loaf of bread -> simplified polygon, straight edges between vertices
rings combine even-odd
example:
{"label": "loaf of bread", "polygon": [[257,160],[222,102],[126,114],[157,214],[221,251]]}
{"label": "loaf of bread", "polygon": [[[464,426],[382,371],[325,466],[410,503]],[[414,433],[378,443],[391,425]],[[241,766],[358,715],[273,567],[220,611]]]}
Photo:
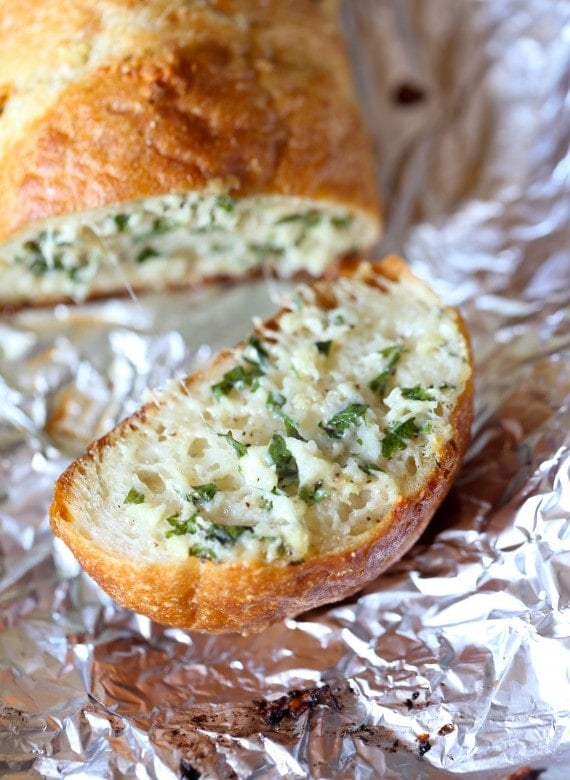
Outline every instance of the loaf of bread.
{"label": "loaf of bread", "polygon": [[355,98],[335,0],[179,0],[21,0],[17,3],[0,2],[0,307],[96,297],[118,292],[168,289],[215,278],[238,278],[266,268],[283,276],[318,275],[337,258],[367,252],[379,237],[380,221],[373,160]]}
{"label": "loaf of bread", "polygon": [[97,442],[58,479],[51,511],[52,530],[64,540],[86,571],[119,603],[165,624],[208,632],[256,632],[274,621],[353,594],[399,558],[418,538],[449,489],[468,442],[472,411],[472,364],[468,336],[458,311],[444,307],[436,295],[412,274],[402,260],[392,257],[376,264],[356,264],[338,279],[305,284],[270,322],[256,324],[252,334],[236,348],[221,352],[210,365],[158,393],[137,412]]}

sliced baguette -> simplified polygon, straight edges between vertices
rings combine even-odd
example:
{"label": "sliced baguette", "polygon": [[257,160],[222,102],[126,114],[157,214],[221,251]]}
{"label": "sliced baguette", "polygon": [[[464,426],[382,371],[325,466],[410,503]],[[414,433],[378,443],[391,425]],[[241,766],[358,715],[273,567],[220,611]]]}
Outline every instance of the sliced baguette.
{"label": "sliced baguette", "polygon": [[236,348],[220,353],[210,365],[163,391],[106,436],[92,444],[85,455],[73,463],[57,482],[51,513],[52,531],[65,541],[86,571],[119,603],[163,623],[206,632],[255,632],[275,621],[351,595],[397,560],[418,538],[449,489],[468,442],[472,412],[472,363],[467,333],[458,311],[448,308],[396,257],[354,267],[336,280],[301,286],[293,301]]}
{"label": "sliced baguette", "polygon": [[239,278],[267,267],[282,276],[319,275],[336,258],[369,250],[379,236],[380,220],[373,159],[355,98],[335,0],[215,0],[172,3],[168,0],[98,0],[23,0],[17,3],[0,2],[0,307],[51,303],[65,299],[76,300],[130,291],[160,290],[194,284],[209,278]]}

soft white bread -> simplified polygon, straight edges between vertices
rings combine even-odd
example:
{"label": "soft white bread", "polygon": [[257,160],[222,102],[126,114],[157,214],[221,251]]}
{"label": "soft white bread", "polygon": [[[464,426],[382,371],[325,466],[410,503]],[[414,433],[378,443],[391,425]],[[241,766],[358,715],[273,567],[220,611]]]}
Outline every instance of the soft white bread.
{"label": "soft white bread", "polygon": [[51,513],[52,530],[65,541],[85,569],[118,602],[163,623],[209,632],[253,632],[276,620],[351,595],[401,556],[418,538],[449,489],[468,442],[472,412],[472,365],[468,337],[458,311],[444,307],[436,295],[413,275],[401,259],[390,257],[379,263],[356,265],[336,280],[302,286],[292,301],[269,322],[257,324],[251,337],[232,350],[222,352],[210,365],[166,389],[106,436],[92,444],[85,456],[74,462],[57,482]]}
{"label": "soft white bread", "polygon": [[81,299],[119,292],[157,290],[196,283],[208,278],[237,278],[267,266],[283,276],[302,274],[320,275],[333,259],[370,249],[379,235],[380,221],[373,160],[356,102],[338,17],[338,0],[180,0],[22,0],[18,3],[0,2],[0,307]]}

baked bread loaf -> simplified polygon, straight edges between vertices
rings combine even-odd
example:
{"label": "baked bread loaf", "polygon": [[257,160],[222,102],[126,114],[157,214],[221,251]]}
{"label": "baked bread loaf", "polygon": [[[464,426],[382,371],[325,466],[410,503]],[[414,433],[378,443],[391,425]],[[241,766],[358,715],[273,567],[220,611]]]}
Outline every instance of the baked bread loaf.
{"label": "baked bread loaf", "polygon": [[158,290],[192,284],[208,278],[236,278],[266,267],[284,276],[307,273],[318,277],[333,258],[368,251],[379,237],[380,221],[373,161],[355,98],[335,0],[179,0],[97,0],[22,0],[18,3],[0,3],[0,307],[78,300],[125,291]]}
{"label": "baked bread loaf", "polygon": [[256,632],[274,621],[353,594],[399,558],[418,538],[449,489],[468,442],[472,411],[472,365],[468,339],[460,314],[444,305],[398,258],[390,257],[379,263],[355,265],[340,278],[301,286],[291,302],[269,322],[256,324],[253,334],[236,348],[220,353],[210,365],[165,389],[96,443],[58,479],[51,511],[52,531],[63,539],[85,569],[117,602],[165,624],[208,632]]}

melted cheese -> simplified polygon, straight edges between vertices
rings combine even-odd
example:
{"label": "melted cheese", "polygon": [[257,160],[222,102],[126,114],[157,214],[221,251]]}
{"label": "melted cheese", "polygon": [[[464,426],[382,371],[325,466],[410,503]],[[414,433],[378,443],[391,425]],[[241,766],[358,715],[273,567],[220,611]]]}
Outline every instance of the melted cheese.
{"label": "melted cheese", "polygon": [[[337,296],[333,308],[323,306],[312,288],[302,287],[294,305],[281,317],[278,330],[257,328],[256,339],[232,352],[234,356],[185,389],[177,385],[158,398],[159,410],[144,423],[144,436],[134,432],[106,452],[101,473],[112,475],[110,490],[119,511],[130,489],[142,494],[143,502],[124,508],[129,522],[139,514],[144,538],[140,542],[147,557],[176,559],[196,555],[218,561],[250,559],[290,563],[332,550],[350,549],[384,517],[397,499],[414,492],[424,482],[453,433],[449,419],[469,377],[468,347],[453,316],[416,283],[389,283],[382,292],[360,281],[346,278],[325,289]],[[197,502],[195,488],[215,484],[215,496]]]}
{"label": "melted cheese", "polygon": [[318,276],[334,257],[371,246],[376,238],[377,226],[373,219],[329,205],[301,199],[270,196],[234,200],[225,195],[190,193],[149,199],[49,220],[29,227],[0,247],[1,302],[12,303],[66,297],[79,301],[93,295],[140,288],[158,291],[174,286],[193,284],[209,277],[240,276],[264,265],[286,278],[302,270]]}

